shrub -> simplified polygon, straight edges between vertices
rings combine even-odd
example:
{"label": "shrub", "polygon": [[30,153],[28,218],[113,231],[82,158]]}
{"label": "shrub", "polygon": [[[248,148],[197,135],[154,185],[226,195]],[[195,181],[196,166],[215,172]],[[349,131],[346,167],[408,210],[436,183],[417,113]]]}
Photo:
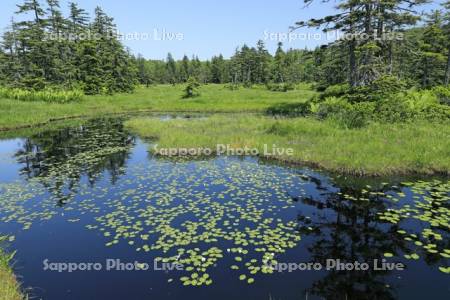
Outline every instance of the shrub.
{"label": "shrub", "polygon": [[240,88],[239,84],[235,83],[228,83],[230,84],[226,84],[225,87],[226,88],[230,90],[239,90]]}
{"label": "shrub", "polygon": [[372,101],[380,101],[392,95],[405,90],[407,86],[406,82],[398,79],[397,77],[385,75],[387,76],[382,76],[374,81],[370,85],[364,86],[350,87],[349,84],[339,84],[330,86],[326,88],[319,98],[323,100],[328,97],[344,97],[348,102],[352,103]]}
{"label": "shrub", "polygon": [[306,116],[311,113],[310,104],[311,103],[306,102],[302,102],[300,103],[284,103],[280,104],[270,107],[266,110],[266,113],[271,115],[278,116],[297,117],[302,116]]}
{"label": "shrub", "polygon": [[380,98],[389,97],[389,96],[407,90],[407,83],[395,76],[389,75],[384,75],[373,81],[371,85],[369,85],[370,92],[376,97],[380,99],[373,99],[376,100],[381,100]]}
{"label": "shrub", "polygon": [[185,89],[184,87],[184,91],[183,98],[190,98],[195,97],[200,95],[198,89],[200,86],[200,84],[195,78],[191,76],[188,80]]}
{"label": "shrub", "polygon": [[2,87],[0,90],[0,97],[23,101],[42,101],[52,103],[66,103],[78,101],[82,99],[84,95],[82,91],[78,90],[74,90],[64,91],[56,89],[50,89],[50,88],[38,91],[25,89],[11,88]]}
{"label": "shrub", "polygon": [[439,104],[439,101],[437,97],[433,92],[429,90],[425,90],[417,91],[412,90],[403,95],[398,94],[391,97],[396,97],[400,100],[405,102],[412,111],[419,112],[424,110],[428,107]]}
{"label": "shrub", "polygon": [[449,121],[450,119],[450,107],[447,105],[436,104],[427,107],[418,113],[419,117],[432,121]]}
{"label": "shrub", "polygon": [[344,83],[346,84],[344,84],[339,84],[330,86],[326,88],[320,96],[320,99],[324,99],[328,97],[340,97],[350,92],[350,88],[349,84]]}
{"label": "shrub", "polygon": [[320,104],[317,112],[317,116],[321,119],[327,118],[333,120],[342,127],[351,129],[352,128],[359,128],[363,127],[368,124],[375,110],[375,104],[371,102],[364,102],[353,104],[348,103],[344,98],[338,98],[333,97],[325,99],[327,100],[321,104]]}
{"label": "shrub", "polygon": [[372,102],[361,102],[350,106],[346,108],[339,112],[335,118],[338,120],[341,126],[351,129],[354,128],[360,128],[366,126],[371,119],[373,115],[375,108],[375,104]]}
{"label": "shrub", "polygon": [[411,110],[409,106],[402,97],[394,96],[378,102],[376,104],[375,113],[374,118],[379,121],[386,122],[403,122],[408,120],[416,116],[415,111]]}
{"label": "shrub", "polygon": [[432,91],[436,96],[441,104],[448,105],[450,105],[450,86],[437,86],[432,89]]}
{"label": "shrub", "polygon": [[327,97],[323,102],[319,103],[319,105],[317,109],[317,117],[320,119],[324,119],[331,116],[336,115],[344,110],[348,109],[352,105],[346,101],[346,100],[342,98],[332,97]]}
{"label": "shrub", "polygon": [[318,92],[324,92],[329,85],[328,85],[325,83],[313,83],[312,86],[312,88]]}

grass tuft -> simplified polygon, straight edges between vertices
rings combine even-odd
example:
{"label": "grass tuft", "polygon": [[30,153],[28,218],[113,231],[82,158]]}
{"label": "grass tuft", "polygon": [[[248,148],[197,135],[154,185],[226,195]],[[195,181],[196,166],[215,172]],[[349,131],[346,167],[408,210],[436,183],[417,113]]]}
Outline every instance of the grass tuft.
{"label": "grass tuft", "polygon": [[[7,254],[0,250],[0,300],[21,300],[25,298],[22,294],[20,290],[20,286],[16,279],[14,274],[10,267],[10,262],[14,254]],[[7,237],[0,237],[0,242],[5,241]]]}

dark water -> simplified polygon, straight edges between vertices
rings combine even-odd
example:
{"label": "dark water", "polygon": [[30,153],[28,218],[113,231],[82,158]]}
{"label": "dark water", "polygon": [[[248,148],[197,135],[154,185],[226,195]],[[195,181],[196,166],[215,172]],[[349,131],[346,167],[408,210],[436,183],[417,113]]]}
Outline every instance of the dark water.
{"label": "dark water", "polygon": [[[306,168],[287,167],[249,157],[219,157],[193,161],[175,161],[153,157],[148,151],[150,145],[125,131],[121,119],[97,119],[81,124],[33,133],[30,137],[4,140],[0,141],[0,233],[14,236],[6,246],[10,250],[17,250],[14,269],[33,298],[40,299],[336,299],[450,299],[450,239],[449,180],[444,178],[358,179],[322,173]],[[56,263],[99,264],[102,270],[63,272],[43,269]],[[368,270],[326,270],[327,263],[338,259],[342,262],[368,263]],[[279,272],[268,265],[314,263],[318,270],[297,270]],[[108,259],[134,264],[148,270],[117,270],[124,265],[107,270]],[[406,270],[374,270],[374,260],[380,265],[383,259],[387,263],[402,263]],[[182,265],[183,270],[155,270],[155,260],[158,267]]]}

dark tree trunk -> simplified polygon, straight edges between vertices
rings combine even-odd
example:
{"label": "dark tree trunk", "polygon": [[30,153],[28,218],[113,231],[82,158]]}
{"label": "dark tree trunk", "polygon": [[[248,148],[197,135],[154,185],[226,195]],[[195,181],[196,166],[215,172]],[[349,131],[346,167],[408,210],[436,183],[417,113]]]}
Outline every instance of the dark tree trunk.
{"label": "dark tree trunk", "polygon": [[391,42],[389,42],[388,47],[388,71],[389,75],[392,75],[393,69],[393,43]]}
{"label": "dark tree trunk", "polygon": [[349,49],[349,82],[351,87],[355,87],[357,83],[357,79],[356,72],[357,74],[356,59],[355,50],[356,46],[356,42],[354,39],[350,42]]}
{"label": "dark tree trunk", "polygon": [[447,85],[449,84],[450,78],[450,48],[448,51],[447,66],[445,75],[444,84]]}

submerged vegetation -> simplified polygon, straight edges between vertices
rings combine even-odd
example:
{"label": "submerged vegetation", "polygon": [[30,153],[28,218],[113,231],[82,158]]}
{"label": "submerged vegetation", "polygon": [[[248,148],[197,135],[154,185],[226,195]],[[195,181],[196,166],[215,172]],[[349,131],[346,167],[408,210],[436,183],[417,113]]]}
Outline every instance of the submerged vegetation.
{"label": "submerged vegetation", "polygon": [[155,138],[159,148],[207,148],[216,149],[216,144],[228,144],[235,148],[242,147],[257,148],[260,154],[264,154],[264,144],[293,149],[293,155],[279,154],[270,157],[290,162],[308,163],[334,171],[362,175],[379,175],[409,173],[442,174],[449,174],[450,164],[448,149],[450,149],[450,133],[448,124],[431,123],[423,122],[388,124],[373,123],[361,129],[351,129],[340,128],[332,121],[319,121],[312,118],[277,119],[260,116],[237,117],[233,116],[211,116],[210,118],[195,120],[175,120],[163,121],[146,118],[137,118],[126,122],[126,126],[141,136]]}

